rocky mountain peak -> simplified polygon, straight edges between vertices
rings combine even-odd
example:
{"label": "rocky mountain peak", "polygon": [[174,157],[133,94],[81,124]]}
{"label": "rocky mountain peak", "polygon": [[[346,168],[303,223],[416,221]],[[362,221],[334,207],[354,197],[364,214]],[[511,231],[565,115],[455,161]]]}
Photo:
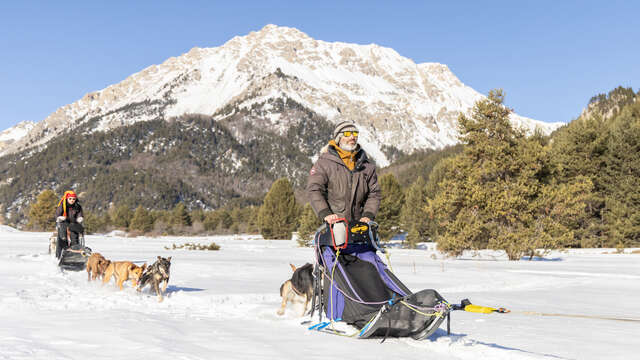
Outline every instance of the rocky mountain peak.
{"label": "rocky mountain peak", "polygon": [[[185,114],[215,115],[224,109],[246,108],[290,99],[332,123],[345,119],[354,120],[361,128],[361,144],[382,166],[390,163],[383,150],[388,145],[409,153],[416,149],[439,148],[457,142],[457,116],[469,110],[483,96],[460,81],[446,65],[435,63],[418,64],[390,49],[373,44],[363,45],[315,40],[297,29],[270,24],[245,36],[236,36],[221,46],[212,48],[194,48],[180,56],[170,58],[158,65],[152,65],[116,84],[86,95],[74,103],[61,107],[20,137],[7,142],[0,137],[0,155],[16,152],[36,146],[43,146],[59,133],[90,123],[86,132],[106,131],[141,121],[175,118]],[[559,126],[513,115],[513,123],[532,129],[538,126],[548,133]],[[283,133],[288,125],[273,108],[265,108],[261,113],[270,119],[273,129]]]}

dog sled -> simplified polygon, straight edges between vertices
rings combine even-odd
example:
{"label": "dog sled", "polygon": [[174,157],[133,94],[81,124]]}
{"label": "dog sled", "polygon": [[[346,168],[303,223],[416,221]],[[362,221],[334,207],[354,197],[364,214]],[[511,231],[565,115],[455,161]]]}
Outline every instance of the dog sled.
{"label": "dog sled", "polygon": [[[417,340],[429,338],[447,319],[447,333],[450,333],[450,313],[455,310],[473,311],[474,307],[502,312],[498,309],[474,306],[466,299],[460,304],[450,304],[436,290],[428,289],[413,293],[384,264],[376,252],[386,252],[380,245],[376,222],[365,223],[359,222],[347,223],[344,218],[332,225],[325,224],[315,233],[314,244],[316,263],[314,269],[314,287],[311,310],[311,318],[316,309],[319,313],[319,322],[308,329],[343,333],[328,326],[341,320],[361,330],[353,335],[363,339],[376,336],[393,337],[411,337]],[[327,321],[322,321],[323,314],[327,317]]]}
{"label": "dog sled", "polygon": [[71,244],[69,230],[68,226],[66,232],[61,229],[59,222],[56,226],[58,241],[56,245],[62,244],[66,244],[61,251],[61,253],[58,264],[59,268],[63,270],[74,271],[80,271],[85,269],[88,259],[92,252],[89,247],[85,246],[84,229],[80,224],[72,224],[69,226],[75,226],[72,230],[78,230],[78,244]]}

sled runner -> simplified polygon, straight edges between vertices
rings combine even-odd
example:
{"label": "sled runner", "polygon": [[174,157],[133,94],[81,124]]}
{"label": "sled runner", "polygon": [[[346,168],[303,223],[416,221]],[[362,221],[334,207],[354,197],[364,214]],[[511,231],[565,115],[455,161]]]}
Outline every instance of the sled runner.
{"label": "sled runner", "polygon": [[[348,223],[342,219],[332,225],[325,224],[316,233],[314,240],[316,257],[314,293],[311,316],[316,308],[320,309],[320,324],[310,327],[315,330],[323,330],[331,321],[343,321],[360,329],[357,336],[363,338],[378,336],[411,337],[415,339],[424,339],[433,334],[453,309],[436,290],[428,289],[413,293],[391,272],[378,256],[376,252],[385,250],[380,246],[375,222],[366,223],[358,222]],[[330,322],[322,322],[322,310]]]}
{"label": "sled runner", "polygon": [[[84,229],[81,225],[77,229],[79,234],[78,239],[78,244],[75,244],[62,249],[60,259],[58,265],[62,270],[79,271],[86,269],[86,264],[91,253],[91,249],[85,246]],[[68,231],[67,232],[66,236],[66,240],[68,244]],[[58,231],[59,236],[61,236],[62,231]],[[58,224],[56,229],[60,230]]]}

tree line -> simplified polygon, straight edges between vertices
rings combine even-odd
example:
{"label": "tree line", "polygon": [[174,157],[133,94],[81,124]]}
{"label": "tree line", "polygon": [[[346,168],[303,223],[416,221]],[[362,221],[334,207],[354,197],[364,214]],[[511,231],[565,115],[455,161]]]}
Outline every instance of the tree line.
{"label": "tree line", "polygon": [[[439,249],[455,256],[466,250],[489,249],[502,250],[513,260],[538,255],[546,250],[570,247],[627,247],[640,245],[640,109],[639,96],[628,89],[619,88],[606,95],[595,97],[586,113],[548,136],[538,132],[531,133],[513,126],[508,118],[512,111],[504,105],[504,93],[500,90],[491,91],[488,98],[477,102],[469,115],[459,116],[460,146],[413,156],[419,159],[398,161],[390,169],[382,169],[379,181],[383,197],[376,221],[380,224],[380,234],[384,241],[401,232],[406,232],[406,247],[415,247],[419,242],[436,241]],[[302,244],[306,242],[321,223],[308,204],[304,205],[295,196],[295,182],[282,178],[274,182],[260,205],[225,207],[213,211],[189,210],[181,202],[172,210],[152,210],[139,206],[134,209],[125,205],[113,206],[106,213],[87,216],[87,230],[98,231],[115,228],[146,234],[259,233],[269,239],[291,239],[291,231],[298,231]],[[58,199],[52,192],[45,196],[43,191],[29,212],[29,228],[37,229],[53,225],[38,218],[52,216],[53,210],[41,211],[39,203]]]}

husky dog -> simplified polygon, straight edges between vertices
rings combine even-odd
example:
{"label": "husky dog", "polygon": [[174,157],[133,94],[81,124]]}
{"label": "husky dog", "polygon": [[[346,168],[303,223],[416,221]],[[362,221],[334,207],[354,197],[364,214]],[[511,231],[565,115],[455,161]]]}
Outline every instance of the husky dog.
{"label": "husky dog", "polygon": [[[166,291],[170,275],[171,257],[165,258],[158,256],[156,261],[146,269],[141,278],[137,290],[140,291],[149,283],[153,285],[153,290],[158,296],[159,302],[163,302],[163,295]],[[164,283],[161,291],[160,289],[160,283]]]}
{"label": "husky dog", "polygon": [[308,263],[297,269],[293,264],[289,264],[294,272],[291,278],[283,283],[280,288],[280,294],[282,298],[281,308],[277,311],[278,315],[283,315],[288,302],[304,302],[304,307],[301,316],[303,316],[306,312],[313,294],[313,277],[312,273],[313,269],[313,264]]}

